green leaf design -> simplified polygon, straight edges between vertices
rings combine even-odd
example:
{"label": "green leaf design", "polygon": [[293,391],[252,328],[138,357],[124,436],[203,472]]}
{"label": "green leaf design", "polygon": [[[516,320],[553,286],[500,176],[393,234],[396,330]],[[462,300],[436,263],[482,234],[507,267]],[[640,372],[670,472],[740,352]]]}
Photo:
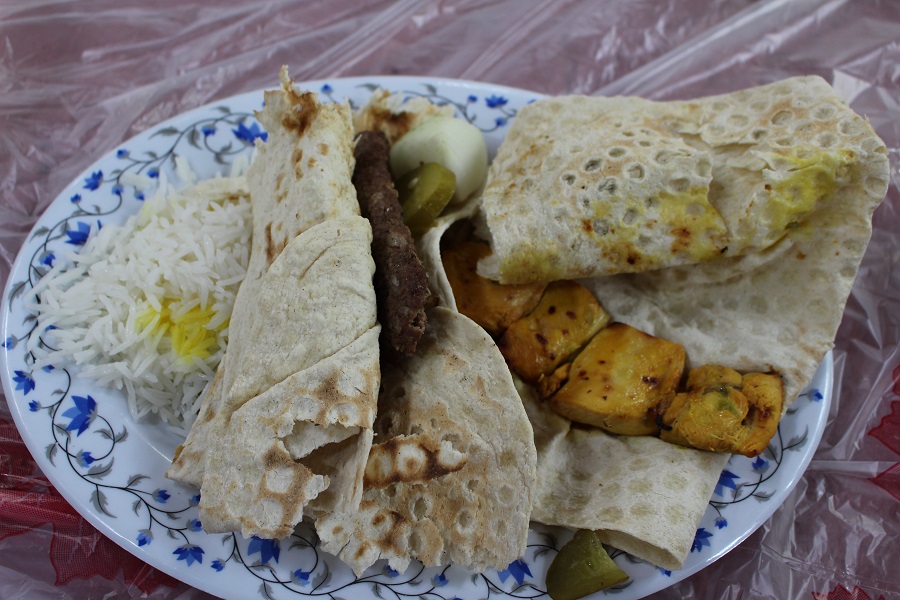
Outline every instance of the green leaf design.
{"label": "green leaf design", "polygon": [[113,465],[114,459],[111,459],[108,464],[96,464],[92,466],[85,475],[94,479],[102,479],[110,473]]}
{"label": "green leaf design", "polygon": [[139,515],[139,512],[141,507],[143,503],[141,499],[140,498],[136,500],[135,500],[133,504],[132,503],[132,508],[135,514],[135,515]]}
{"label": "green leaf design", "polygon": [[127,430],[123,425],[123,428],[121,432],[115,436],[114,440],[115,444],[123,441],[127,438],[128,434]]}
{"label": "green leaf design", "polygon": [[129,479],[126,485],[127,488],[131,488],[135,486],[139,483],[144,480],[149,479],[149,477],[145,475],[141,474],[135,474]]}
{"label": "green leaf design", "polygon": [[200,135],[196,128],[197,127],[192,127],[188,135],[188,140],[189,144],[195,148],[200,149],[199,141]]}
{"label": "green leaf design", "polygon": [[50,230],[45,226],[41,226],[34,231],[30,239],[32,240],[39,236],[44,235]]}
{"label": "green leaf design", "polygon": [[8,301],[11,309],[12,302],[23,293],[25,287],[27,282],[25,281],[20,281],[13,285],[8,297]]}
{"label": "green leaf design", "polygon": [[215,107],[215,111],[216,110],[223,114],[227,114],[231,113],[231,111],[229,107],[225,106],[219,106]]}
{"label": "green leaf design", "polygon": [[150,136],[151,138],[158,135],[165,136],[170,136],[177,135],[181,132],[177,128],[173,127],[166,127],[155,132]]}
{"label": "green leaf design", "polygon": [[45,451],[45,455],[49,462],[55,466],[54,459],[58,449],[57,443],[53,442],[46,447]]}
{"label": "green leaf design", "polygon": [[91,495],[90,500],[96,510],[110,517],[116,518],[107,509],[107,500],[105,494],[97,487]]}

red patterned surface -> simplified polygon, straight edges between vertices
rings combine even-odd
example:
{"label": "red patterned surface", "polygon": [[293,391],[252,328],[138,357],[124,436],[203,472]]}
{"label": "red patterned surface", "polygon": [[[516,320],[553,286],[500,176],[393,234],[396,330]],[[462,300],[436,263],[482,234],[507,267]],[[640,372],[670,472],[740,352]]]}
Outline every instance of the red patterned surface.
{"label": "red patterned surface", "polygon": [[62,586],[77,578],[88,579],[97,575],[109,580],[115,579],[120,572],[126,584],[132,584],[145,593],[150,593],[162,585],[174,587],[178,584],[173,578],[149,566],[101,534],[77,513],[35,468],[34,462],[14,424],[0,418],[0,541],[50,524],[53,531],[50,546],[49,557],[56,575],[55,585]]}
{"label": "red patterned surface", "polygon": [[[813,593],[812,595],[815,600],[876,600],[859,587],[854,586],[852,592],[839,583],[831,592],[825,593]],[[877,600],[886,600],[884,596],[878,595]]]}

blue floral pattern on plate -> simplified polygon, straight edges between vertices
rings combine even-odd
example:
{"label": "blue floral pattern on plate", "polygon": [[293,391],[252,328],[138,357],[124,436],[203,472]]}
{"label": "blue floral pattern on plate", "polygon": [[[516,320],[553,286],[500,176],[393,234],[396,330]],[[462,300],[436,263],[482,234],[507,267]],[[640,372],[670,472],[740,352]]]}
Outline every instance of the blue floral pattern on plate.
{"label": "blue floral pattern on plate", "polygon": [[[80,249],[92,233],[109,223],[121,223],[138,209],[153,188],[137,188],[132,174],[157,186],[162,174],[175,180],[175,157],[186,158],[201,179],[227,173],[235,158],[248,157],[256,140],[267,137],[252,113],[262,105],[262,91],[237,96],[178,116],[126,142],[93,165],[60,194],[31,232],[14,266],[3,297],[1,340],[4,389],[21,434],[43,471],[81,514],[140,558],[190,584],[224,597],[277,599],[301,597],[356,598],[412,596],[444,600],[455,598],[545,598],[544,579],[548,564],[572,533],[534,523],[525,555],[502,570],[477,575],[454,566],[426,568],[415,562],[402,574],[379,562],[359,578],[332,556],[320,551],[314,530],[302,523],[287,540],[270,540],[204,532],[198,513],[199,493],[165,478],[168,461],[180,439],[152,423],[135,423],[127,411],[123,396],[79,378],[76,370],[64,365],[37,371],[27,341],[38,327],[32,308],[34,286],[60,258]],[[807,465],[821,435],[831,396],[831,356],[821,366],[810,390],[791,407],[767,452],[756,458],[733,457],[722,474],[696,536],[684,570],[672,572],[654,567],[615,549],[611,555],[632,577],[604,593],[621,599],[638,598],[664,588],[709,564],[751,533],[778,507]],[[346,98],[358,108],[377,86],[454,107],[456,114],[483,130],[493,155],[518,110],[538,97],[531,92],[487,84],[435,79],[385,77],[309,82],[303,86],[334,102]]]}

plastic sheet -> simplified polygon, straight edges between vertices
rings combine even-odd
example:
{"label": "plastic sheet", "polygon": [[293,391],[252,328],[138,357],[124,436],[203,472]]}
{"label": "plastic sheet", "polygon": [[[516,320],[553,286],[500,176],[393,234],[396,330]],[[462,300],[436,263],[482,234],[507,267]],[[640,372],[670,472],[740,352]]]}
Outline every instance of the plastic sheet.
{"label": "plastic sheet", "polygon": [[[836,340],[836,392],[824,438],[811,465],[788,500],[762,528],[711,567],[652,597],[659,599],[891,598],[900,596],[900,296],[900,190],[900,4],[891,1],[807,0],[756,2],[745,0],[679,0],[533,1],[507,0],[268,2],[173,0],[150,3],[8,0],[0,5],[0,277],[4,283],[26,233],[57,193],[96,158],[156,122],[209,101],[275,84],[278,67],[287,63],[296,79],[378,74],[416,74],[484,80],[548,93],[635,94],[657,99],[672,99],[724,92],[793,75],[816,73],[828,79],[859,113],[865,113],[891,150],[892,182],[887,199],[874,215],[875,229]],[[0,404],[0,597],[7,599],[134,598],[193,600],[209,597],[144,565],[98,534],[69,508],[36,470],[15,430],[4,402]]]}

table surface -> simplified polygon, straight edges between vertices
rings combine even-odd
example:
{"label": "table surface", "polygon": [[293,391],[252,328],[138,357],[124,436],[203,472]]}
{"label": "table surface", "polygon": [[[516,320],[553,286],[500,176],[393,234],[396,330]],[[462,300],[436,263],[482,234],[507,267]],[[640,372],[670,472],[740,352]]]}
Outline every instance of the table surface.
{"label": "table surface", "polygon": [[[678,99],[729,91],[794,75],[817,74],[827,78],[856,111],[867,116],[890,150],[892,180],[888,196],[873,216],[874,231],[835,342],[835,393],[824,438],[804,477],[774,516],[746,541],[708,568],[651,598],[754,599],[759,598],[900,599],[900,254],[896,232],[900,230],[900,3],[884,0],[658,0],[446,0],[271,2],[172,0],[139,3],[118,1],[5,0],[0,7],[0,282],[5,282],[16,255],[33,223],[59,192],[94,160],[138,132],[182,111],[234,94],[275,85],[279,65],[288,64],[296,80],[393,74],[462,78],[526,88],[549,94],[638,95],[654,99]],[[0,402],[0,599],[137,598],[193,600],[211,597],[149,567],[99,534],[66,503],[40,473],[18,435],[5,402]]]}

